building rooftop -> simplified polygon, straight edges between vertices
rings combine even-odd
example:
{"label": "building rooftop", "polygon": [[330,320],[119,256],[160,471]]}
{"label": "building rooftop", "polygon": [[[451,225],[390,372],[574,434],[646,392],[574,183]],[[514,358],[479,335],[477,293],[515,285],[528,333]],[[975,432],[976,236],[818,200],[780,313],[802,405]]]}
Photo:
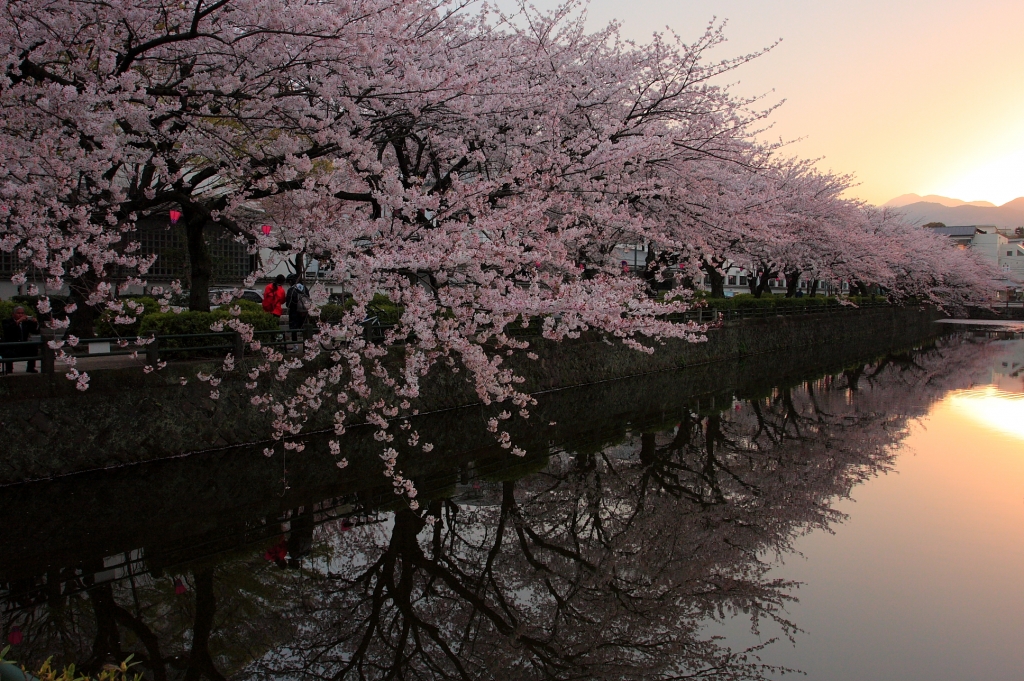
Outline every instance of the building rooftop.
{"label": "building rooftop", "polygon": [[937,233],[952,237],[972,237],[978,230],[977,226],[973,225],[969,225],[967,226],[953,226],[929,227],[927,228]]}

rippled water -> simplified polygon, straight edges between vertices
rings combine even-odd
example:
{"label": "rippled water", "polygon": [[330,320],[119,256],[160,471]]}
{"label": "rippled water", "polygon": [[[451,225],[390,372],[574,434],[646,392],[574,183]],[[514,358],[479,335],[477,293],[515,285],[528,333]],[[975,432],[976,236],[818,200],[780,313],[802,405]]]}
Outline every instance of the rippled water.
{"label": "rippled water", "polygon": [[418,426],[440,444],[437,458],[405,465],[417,479],[426,519],[400,507],[357,435],[348,443],[354,464],[343,472],[316,457],[268,461],[254,452],[227,452],[0,490],[0,575],[3,633],[21,635],[9,656],[32,663],[50,656],[88,668],[132,654],[150,679],[312,678],[540,679],[779,678],[782,668],[801,669],[812,679],[1020,679],[1024,656],[1024,339],[990,330],[964,333],[874,357],[767,357],[752,363],[655,376],[546,396],[517,438],[529,454],[512,458],[481,433],[488,414],[481,407],[440,415]]}

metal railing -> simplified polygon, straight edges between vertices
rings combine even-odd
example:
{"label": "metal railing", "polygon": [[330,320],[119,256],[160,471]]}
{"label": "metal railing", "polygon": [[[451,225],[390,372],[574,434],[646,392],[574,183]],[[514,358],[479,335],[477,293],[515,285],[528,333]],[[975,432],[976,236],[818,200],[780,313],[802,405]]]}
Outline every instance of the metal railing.
{"label": "metal railing", "polygon": [[[145,363],[154,366],[168,359],[184,359],[207,358],[232,354],[237,358],[243,358],[247,351],[247,344],[241,334],[233,331],[192,334],[158,334],[142,337],[121,337],[83,339],[74,346],[64,343],[60,349],[76,358],[124,356],[136,356],[144,358]],[[843,313],[856,309],[890,307],[887,302],[861,304],[856,308],[839,305],[789,305],[777,307],[757,307],[725,309],[701,308],[668,317],[672,321],[704,324],[765,317]],[[32,361],[39,362],[42,373],[53,373],[58,353],[44,340],[18,342],[0,342],[0,371],[10,362]],[[314,328],[308,327],[300,329],[276,329],[255,331],[252,336],[264,347],[282,348],[286,353],[291,348],[302,348],[306,340],[312,337]],[[368,341],[380,343],[393,324],[365,325],[364,336]],[[512,330],[513,335],[536,335],[539,325],[531,325],[528,330]]]}
{"label": "metal railing", "polygon": [[[873,302],[856,305],[821,304],[745,307],[719,309],[711,307],[701,307],[679,314],[672,314],[665,317],[669,321],[685,323],[712,324],[737,320],[786,316],[845,313],[857,309],[885,308],[893,306],[886,302]],[[535,337],[541,335],[540,323],[533,323],[524,329],[514,325],[509,328],[509,334],[516,337]]]}
{"label": "metal railing", "polygon": [[[169,359],[208,358],[232,354],[237,358],[245,357],[247,344],[242,335],[233,331],[192,334],[157,334],[141,337],[135,336],[82,339],[74,346],[64,342],[58,349],[75,358],[130,356],[144,358],[145,363],[154,366]],[[0,363],[5,367],[7,363],[28,361],[39,362],[43,373],[54,373],[59,350],[50,347],[48,339],[19,342],[0,342]],[[264,347],[288,348],[297,346],[301,347],[312,334],[309,328],[284,330],[280,329],[255,331],[252,336]]]}
{"label": "metal railing", "polygon": [[891,303],[881,302],[859,304],[855,308],[851,305],[826,304],[816,305],[795,305],[729,308],[724,309],[710,308],[701,308],[678,315],[672,315],[669,319],[706,323],[753,318],[761,318],[779,316],[796,316],[800,315],[844,313],[856,309],[866,309],[891,307]]}

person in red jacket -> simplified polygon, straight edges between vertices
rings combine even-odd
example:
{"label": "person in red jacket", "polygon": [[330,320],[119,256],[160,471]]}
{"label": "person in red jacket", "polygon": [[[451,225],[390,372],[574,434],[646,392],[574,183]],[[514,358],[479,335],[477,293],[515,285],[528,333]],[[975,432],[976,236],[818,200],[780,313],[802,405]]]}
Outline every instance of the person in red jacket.
{"label": "person in red jacket", "polygon": [[285,301],[286,293],[282,285],[286,282],[284,275],[278,275],[275,280],[266,286],[262,302],[262,306],[264,310],[278,317],[283,313],[282,306]]}

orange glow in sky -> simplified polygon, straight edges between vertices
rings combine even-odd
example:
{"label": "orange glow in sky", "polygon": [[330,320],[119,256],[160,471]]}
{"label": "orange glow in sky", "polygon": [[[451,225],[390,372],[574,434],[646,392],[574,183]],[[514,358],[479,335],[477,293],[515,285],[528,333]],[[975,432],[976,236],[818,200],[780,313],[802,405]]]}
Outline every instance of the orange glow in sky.
{"label": "orange glow in sky", "polygon": [[[878,204],[905,193],[938,194],[966,200],[988,200],[998,205],[1024,194],[1024,54],[1021,50],[1021,32],[1024,27],[1024,0],[704,0],[700,2],[673,0],[592,0],[587,14],[594,29],[617,18],[625,36],[641,42],[669,26],[687,42],[696,39],[711,18],[726,19],[729,42],[710,57],[714,60],[747,53],[783,39],[773,51],[734,73],[737,94],[766,94],[766,103],[787,100],[774,116],[769,138],[797,139],[790,152],[803,157],[822,158],[821,168],[855,174],[860,182],[853,194]],[[556,0],[539,0],[539,7],[554,6]]]}

